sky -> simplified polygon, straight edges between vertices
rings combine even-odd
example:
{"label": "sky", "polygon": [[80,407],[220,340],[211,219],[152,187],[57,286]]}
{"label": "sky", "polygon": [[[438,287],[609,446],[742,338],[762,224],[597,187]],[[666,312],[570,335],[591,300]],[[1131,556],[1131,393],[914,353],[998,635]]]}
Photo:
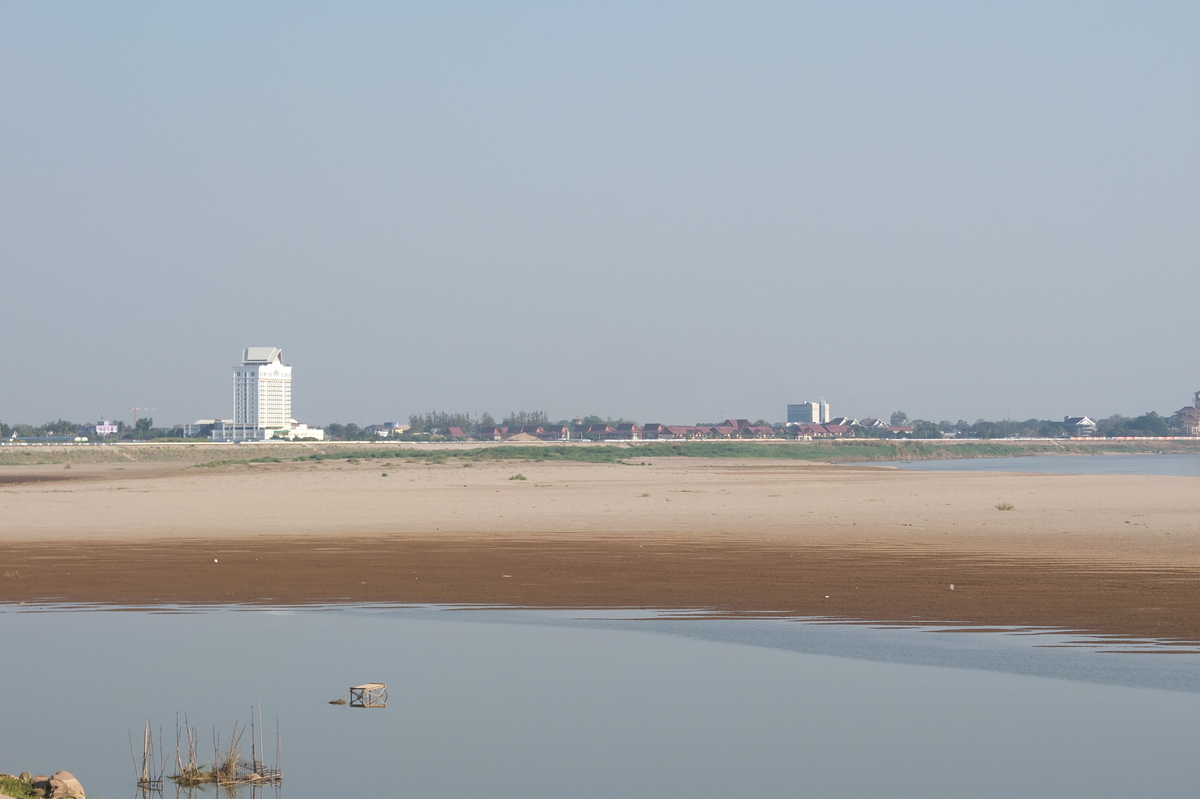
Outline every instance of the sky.
{"label": "sky", "polygon": [[156,425],[232,416],[232,368],[246,346],[280,346],[293,369],[293,414],[304,423],[403,421],[413,412],[545,410],[552,419],[587,415],[680,424],[741,417],[783,421],[787,403],[827,398],[835,415],[967,420],[1174,412],[1200,387],[1195,305],[1200,256],[1200,5],[1192,2],[691,2],[660,2],[55,4],[17,1],[0,4],[0,421],[132,419],[131,406],[151,408]]}

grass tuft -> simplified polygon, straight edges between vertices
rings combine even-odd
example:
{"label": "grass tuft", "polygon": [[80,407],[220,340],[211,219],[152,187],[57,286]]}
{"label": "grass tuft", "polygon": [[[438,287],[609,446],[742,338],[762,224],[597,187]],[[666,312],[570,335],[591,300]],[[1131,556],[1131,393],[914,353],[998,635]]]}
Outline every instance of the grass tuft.
{"label": "grass tuft", "polygon": [[509,479],[511,481],[515,480],[518,481],[524,481],[528,479],[521,473],[513,474]]}
{"label": "grass tuft", "polygon": [[16,778],[7,776],[0,776],[0,794],[19,799],[31,799],[42,794],[34,792],[31,784]]}
{"label": "grass tuft", "polygon": [[1004,511],[1009,511],[1014,509],[1013,505],[1007,502],[1002,502],[995,506],[997,510]]}

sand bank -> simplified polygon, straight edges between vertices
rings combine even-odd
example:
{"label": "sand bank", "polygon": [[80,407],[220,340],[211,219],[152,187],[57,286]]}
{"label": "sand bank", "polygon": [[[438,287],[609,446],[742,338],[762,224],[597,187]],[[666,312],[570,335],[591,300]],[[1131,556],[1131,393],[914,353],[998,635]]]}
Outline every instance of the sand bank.
{"label": "sand bank", "polygon": [[1115,633],[1200,639],[1200,482],[1197,478],[916,472],[772,461],[664,459],[641,465],[509,462],[457,465],[331,462],[195,468],[183,463],[0,468],[0,601],[206,602],[309,601],[488,602],[543,606],[715,607],[735,611],[776,611],[887,620],[940,619],[983,623],[1062,625]]}

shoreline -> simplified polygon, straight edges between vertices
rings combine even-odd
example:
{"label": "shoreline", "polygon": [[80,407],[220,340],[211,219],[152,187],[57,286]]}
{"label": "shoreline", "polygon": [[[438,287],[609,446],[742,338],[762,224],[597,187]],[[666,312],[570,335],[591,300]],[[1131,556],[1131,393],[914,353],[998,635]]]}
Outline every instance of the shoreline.
{"label": "shoreline", "polygon": [[383,441],[303,442],[249,442],[239,443],[190,441],[25,445],[0,444],[0,466],[46,466],[80,464],[177,463],[193,466],[224,466],[268,462],[296,462],[352,459],[369,460],[399,458],[438,462],[545,461],[615,463],[644,458],[780,460],[819,463],[851,464],[898,460],[951,460],[1063,455],[1148,454],[1200,453],[1199,438],[1176,437],[1128,439],[1016,439],[966,440],[840,439],[797,441],[771,439],[682,441],[669,440],[537,442],[411,442]]}
{"label": "shoreline", "polygon": [[640,543],[630,540],[484,540],[465,536],[438,540],[393,537],[273,538],[247,541],[223,539],[0,544],[0,561],[7,573],[21,576],[4,580],[0,604],[44,607],[62,604],[121,607],[253,605],[420,604],[527,608],[701,610],[724,616],[790,615],[862,622],[1056,628],[1121,637],[1200,643],[1200,619],[1195,598],[1200,592],[1200,570],[1162,565],[1137,566],[1096,559],[1089,561],[892,546],[799,545],[765,541]]}

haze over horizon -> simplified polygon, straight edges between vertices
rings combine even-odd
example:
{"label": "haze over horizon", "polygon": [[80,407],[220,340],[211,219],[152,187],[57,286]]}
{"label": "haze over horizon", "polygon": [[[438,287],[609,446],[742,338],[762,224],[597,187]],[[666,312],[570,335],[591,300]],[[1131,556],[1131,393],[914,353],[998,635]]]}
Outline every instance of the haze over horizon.
{"label": "haze over horizon", "polygon": [[413,412],[544,410],[554,419],[587,414],[680,423],[736,417],[782,421],[786,403],[827,398],[835,415],[989,419],[1174,412],[1200,388],[1193,310],[1200,251],[1200,8],[1192,3],[841,3],[383,4],[52,5],[15,1],[0,8],[0,251],[5,301],[0,323],[7,375],[0,387],[0,420],[129,418],[129,406],[149,407],[158,425],[232,414],[232,368],[245,346],[277,345],[295,368],[294,415],[305,423],[402,421]]}

